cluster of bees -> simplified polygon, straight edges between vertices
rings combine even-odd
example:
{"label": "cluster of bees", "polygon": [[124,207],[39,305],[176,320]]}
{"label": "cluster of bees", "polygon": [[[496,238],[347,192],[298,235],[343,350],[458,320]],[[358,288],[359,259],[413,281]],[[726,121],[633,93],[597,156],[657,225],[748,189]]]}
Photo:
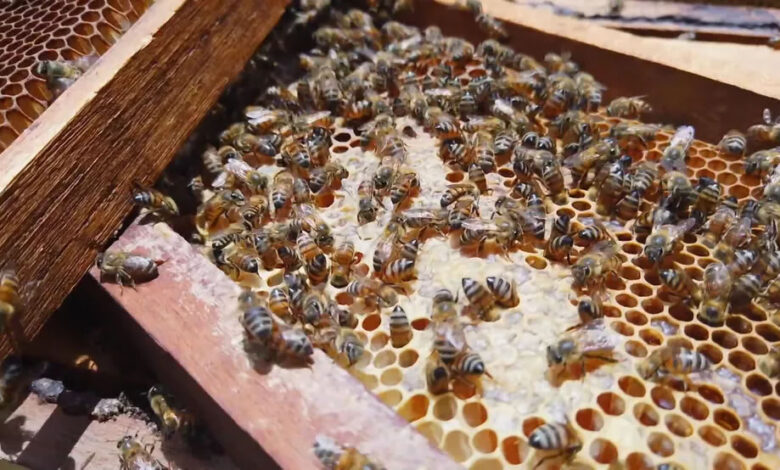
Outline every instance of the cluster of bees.
{"label": "cluster of bees", "polygon": [[[697,311],[698,320],[715,326],[754,301],[780,304],[780,253],[777,246],[777,220],[780,215],[780,123],[765,112],[764,121],[742,132],[729,131],[717,147],[725,156],[744,156],[745,172],[765,177],[763,197],[739,203],[713,178],[688,179],[686,164],[695,129],[686,125],[677,129],[657,162],[640,157],[664,128],[634,121],[652,108],[642,97],[619,97],[602,108],[603,86],[565,55],[547,54],[541,62],[501,44],[507,33],[500,24],[470,1],[477,22],[489,38],[476,47],[463,39],[445,36],[435,25],[422,30],[388,20],[378,29],[372,16],[359,10],[331,11],[331,24],[314,31],[315,50],[299,56],[304,75],[290,86],[274,86],[219,136],[219,144],[203,153],[203,172],[189,184],[200,203],[194,222],[213,262],[234,279],[245,284],[262,270],[284,270],[283,283],[263,293],[247,288],[240,299],[247,349],[275,362],[309,361],[317,347],[348,368],[358,362],[365,348],[354,330],[359,320],[326,293],[325,285],[342,290],[372,310],[388,309],[392,345],[397,348],[408,344],[413,334],[407,314],[398,303],[399,294],[408,294],[420,249],[429,237],[445,237],[472,256],[504,255],[524,246],[540,250],[549,259],[570,264],[581,322],[571,331],[603,317],[607,277],[617,275],[624,261],[610,223],[628,224],[644,246],[643,255],[670,295]],[[468,305],[460,310],[457,295],[443,288],[433,296],[431,323],[434,339],[425,370],[427,389],[434,394],[449,392],[454,382],[479,389],[481,376],[489,375],[482,359],[465,342],[463,317],[473,322],[498,320],[502,308],[513,308],[520,302],[513,279],[489,276],[484,283],[464,276],[462,286]],[[363,257],[351,240],[338,240],[319,212],[350,172],[330,158],[331,135],[337,123],[355,129],[367,158],[377,158],[378,168],[358,185],[358,225],[389,219],[371,256],[371,273],[356,269]],[[421,190],[420,176],[408,163],[405,138],[416,135],[412,127],[397,128],[396,118],[408,115],[438,140],[438,157],[450,168],[468,175],[466,181],[448,185],[437,206],[423,207],[414,203]],[[712,365],[705,355],[677,345],[658,348],[638,365],[639,375],[649,380],[683,379]],[[539,460],[572,460],[583,445],[569,423],[546,423],[530,434],[529,445],[549,454]],[[561,375],[576,363],[584,374],[585,359],[616,362],[609,352],[587,350],[569,333],[547,348],[547,363]],[[686,235],[698,236],[718,260],[705,268],[702,281],[693,280],[674,260]],[[99,260],[101,270],[130,285],[136,274],[156,272],[158,261],[133,259],[127,254],[108,254]],[[600,217],[614,222],[574,220],[567,214],[549,215],[557,205],[565,204],[572,188],[587,190]],[[160,216],[178,215],[176,202],[156,190],[140,187],[133,195],[135,203]],[[479,214],[479,198],[491,192],[486,173],[514,174],[510,194],[497,198],[491,216]],[[318,457],[330,468],[358,468],[338,461],[365,462],[358,452],[314,446]],[[780,352],[772,351],[761,366],[771,377],[780,376]],[[601,109],[622,120],[605,131],[598,129],[605,121],[593,113]]]}

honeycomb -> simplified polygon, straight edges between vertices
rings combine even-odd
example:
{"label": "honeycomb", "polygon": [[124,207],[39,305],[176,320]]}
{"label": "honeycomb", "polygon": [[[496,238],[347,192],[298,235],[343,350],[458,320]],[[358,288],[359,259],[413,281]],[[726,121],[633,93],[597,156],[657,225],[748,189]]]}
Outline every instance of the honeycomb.
{"label": "honeycomb", "polygon": [[102,55],[140,16],[148,7],[150,0],[33,0],[22,2],[0,2],[0,101],[0,152],[8,147],[46,108],[53,98],[44,79],[35,75],[33,71],[37,62],[43,60],[71,60],[90,55]]}
{"label": "honeycomb", "polygon": [[[574,468],[653,469],[664,463],[678,463],[684,468],[747,469],[754,470],[780,468],[777,424],[780,414],[780,384],[759,369],[758,362],[780,343],[780,329],[765,309],[753,302],[747,310],[729,316],[723,326],[714,327],[700,322],[689,307],[673,300],[643,253],[644,236],[634,236],[630,223],[607,222],[625,258],[617,279],[608,279],[604,321],[573,332],[583,344],[613,350],[616,364],[586,364],[586,374],[551,384],[545,350],[579,321],[569,264],[546,260],[542,249],[525,246],[504,255],[468,256],[449,237],[431,236],[421,244],[409,292],[397,298],[412,324],[413,339],[402,347],[392,347],[388,317],[393,308],[371,309],[364,301],[328,284],[325,293],[360,318],[355,331],[365,345],[365,353],[348,370],[383,402],[464,467],[475,470],[535,467],[543,454],[529,446],[529,435],[543,423],[568,422],[584,445],[574,459]],[[450,392],[437,396],[428,392],[425,380],[425,363],[432,351],[431,305],[434,293],[443,286],[458,294],[459,309],[468,304],[460,284],[463,276],[482,281],[488,276],[499,276],[516,281],[520,305],[500,310],[500,319],[464,327],[469,347],[481,356],[491,377],[482,377],[481,392],[454,383]],[[377,221],[358,226],[358,185],[379,168],[380,158],[361,148],[359,135],[338,118],[329,157],[350,172],[337,189],[317,201],[320,216],[330,225],[336,240],[353,240],[360,260],[353,270],[359,275],[367,275],[372,254],[393,211],[380,209]],[[408,152],[405,164],[417,172],[421,186],[410,207],[437,207],[447,185],[469,179],[463,172],[449,168],[437,156],[440,142],[407,116],[395,121],[396,130],[410,128],[415,132],[404,132]],[[742,159],[721,154],[715,146],[695,139],[689,151],[687,174],[690,178],[711,177],[723,185],[725,195],[734,195],[740,202],[761,196],[761,183],[758,177],[745,174]],[[672,384],[647,381],[638,376],[637,365],[660,347],[679,345],[702,353],[714,363],[708,371],[691,375],[697,387],[683,392]],[[546,200],[548,219],[566,213],[583,227],[598,216],[593,196],[582,189],[568,189],[568,200],[561,205]],[[715,259],[697,234],[686,234],[674,261],[694,279],[701,282],[704,268]],[[486,175],[491,192],[478,198],[480,214],[489,217],[498,198],[510,194],[516,175],[505,165]],[[266,297],[271,288],[283,285],[283,269],[239,277],[239,282]],[[645,150],[633,149],[632,160],[659,160],[674,131],[663,128]],[[605,136],[612,125],[622,121],[599,112],[599,129]],[[255,168],[272,180],[280,167],[264,164]],[[460,78],[462,82],[486,73],[471,65]],[[537,468],[561,468],[560,460],[552,460]],[[571,188],[571,174],[564,168],[566,187]]]}

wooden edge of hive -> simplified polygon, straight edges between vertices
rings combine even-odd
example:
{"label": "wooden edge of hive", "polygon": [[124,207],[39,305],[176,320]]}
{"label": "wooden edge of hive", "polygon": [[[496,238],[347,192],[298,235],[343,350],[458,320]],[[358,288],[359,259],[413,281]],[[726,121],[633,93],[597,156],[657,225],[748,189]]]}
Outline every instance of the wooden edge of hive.
{"label": "wooden edge of hive", "polygon": [[[390,468],[457,468],[459,467],[347,372],[317,349],[311,367],[287,368],[276,366],[260,371],[253,369],[242,347],[242,328],[238,321],[237,300],[240,288],[205,257],[164,224],[152,225],[131,225],[110,250],[129,250],[165,261],[159,268],[160,276],[151,282],[139,285],[136,290],[103,283],[102,288],[149,338],[140,348],[154,356],[152,364],[162,380],[191,403],[195,403],[216,436],[239,465],[250,467],[269,463],[260,458],[259,446],[282,468],[311,468],[316,461],[311,449],[317,435],[324,434],[345,445],[353,446]],[[100,274],[93,268],[91,275],[97,280]]]}

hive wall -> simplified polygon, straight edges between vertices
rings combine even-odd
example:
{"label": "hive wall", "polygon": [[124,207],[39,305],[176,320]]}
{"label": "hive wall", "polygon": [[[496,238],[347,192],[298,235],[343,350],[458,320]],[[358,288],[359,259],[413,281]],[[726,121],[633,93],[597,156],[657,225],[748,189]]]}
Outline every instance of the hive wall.
{"label": "hive wall", "polygon": [[[542,250],[527,248],[509,254],[508,259],[493,254],[487,258],[464,255],[453,242],[442,237],[429,237],[421,247],[411,294],[398,299],[412,322],[414,339],[401,349],[390,345],[388,309],[368,311],[363,302],[329,285],[325,291],[361,318],[357,332],[366,345],[366,355],[350,369],[357,379],[455,460],[474,470],[534,466],[540,457],[528,443],[528,435],[544,422],[569,420],[585,444],[575,462],[593,468],[620,463],[633,470],[653,468],[663,462],[677,462],[689,468],[752,469],[777,468],[780,463],[775,424],[780,417],[780,383],[765,376],[756,364],[772,347],[780,344],[780,328],[760,306],[753,304],[748,312],[731,315],[721,328],[701,324],[689,308],[670,299],[642,253],[644,239],[635,237],[629,227],[609,223],[626,258],[618,282],[608,282],[609,298],[602,324],[575,333],[586,347],[613,348],[618,364],[588,364],[585,377],[553,384],[549,378],[544,349],[579,321],[569,265],[544,259]],[[515,308],[501,310],[501,319],[466,327],[468,345],[482,356],[493,379],[484,379],[482,395],[455,384],[452,393],[436,396],[427,392],[424,375],[425,360],[432,351],[433,334],[430,327],[432,296],[440,286],[459,293],[459,306],[468,304],[460,286],[462,276],[482,281],[492,274],[516,280],[521,303]],[[346,167],[351,173],[320,213],[333,229],[337,241],[343,237],[354,240],[363,258],[356,271],[367,274],[374,247],[392,212],[384,211],[374,223],[357,226],[357,185],[376,170],[379,159],[360,149],[358,136],[348,128],[336,128],[330,158]],[[635,366],[655,350],[676,343],[704,353],[715,363],[711,371],[692,375],[698,390],[685,392],[639,378]],[[462,173],[450,170],[436,157],[438,142],[410,119],[401,118],[396,127],[412,126],[418,137],[408,139],[408,165],[419,173],[422,189],[412,207],[436,207],[448,183],[468,179]],[[691,147],[688,174],[692,177],[711,176],[724,185],[724,193],[744,200],[760,190],[758,177],[745,175],[740,158],[722,156],[713,145],[696,140]],[[715,260],[695,235],[688,235],[675,259],[695,280],[701,280],[704,266]],[[567,213],[584,226],[595,216],[595,203],[584,190],[573,189],[565,205],[548,204],[548,215]],[[492,193],[480,197],[480,214],[489,218],[497,198],[510,192],[514,176],[504,168],[487,176]],[[674,130],[664,130],[646,151],[635,153],[634,158],[659,159]],[[283,283],[280,271],[262,272],[261,292]],[[602,116],[601,131],[618,120]],[[261,171],[274,174],[279,168],[264,166]],[[558,468],[554,461],[539,468]]]}
{"label": "hive wall", "polygon": [[134,23],[147,8],[152,0],[31,0],[22,2],[3,2],[0,6],[0,106],[0,152],[8,147],[45,109],[53,98],[43,79],[35,75],[33,71],[37,62],[43,60],[71,60],[92,54],[101,55]]}

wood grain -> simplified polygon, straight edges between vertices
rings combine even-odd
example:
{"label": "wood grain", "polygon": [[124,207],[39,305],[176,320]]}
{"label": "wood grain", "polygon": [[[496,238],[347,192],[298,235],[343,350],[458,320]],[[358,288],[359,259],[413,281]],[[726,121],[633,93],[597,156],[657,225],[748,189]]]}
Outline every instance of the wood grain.
{"label": "wood grain", "polygon": [[31,338],[87,270],[96,255],[96,247],[106,242],[130,211],[130,189],[133,182],[152,184],[196,125],[215,102],[224,87],[235,77],[283,12],[284,0],[160,0],[73,86],[0,156],[0,253],[4,253],[0,265],[15,266],[28,294],[37,286],[20,321],[17,335]]}
{"label": "wood grain", "polygon": [[[247,468],[264,468],[261,447],[281,468],[312,468],[317,462],[310,448],[318,434],[326,434],[341,442],[357,447],[392,469],[434,468],[445,469],[458,467],[348,373],[320,351],[315,351],[315,363],[309,368],[284,368],[276,366],[267,371],[254,371],[241,346],[243,331],[238,321],[237,300],[240,288],[215,266],[166,225],[132,225],[111,248],[127,250],[166,260],[160,267],[160,276],[152,282],[139,286],[137,291],[108,284],[102,285],[144,331],[152,344],[141,345],[146,352],[159,347],[152,365],[158,368],[158,376],[181,397],[188,397],[236,462]],[[186,380],[179,376],[178,368],[186,372]]]}
{"label": "wood grain", "polygon": [[[110,421],[104,422],[90,421],[88,417],[65,415],[55,404],[41,403],[37,397],[30,395],[22,403],[0,427],[0,460],[6,459],[31,469],[78,469],[93,470],[118,468],[117,442],[126,435],[134,436],[142,444],[154,444],[153,456],[163,463],[177,469],[200,470],[235,470],[235,466],[227,456],[213,456],[209,459],[197,459],[184,442],[177,438],[161,442],[159,434],[149,422],[122,414]],[[5,468],[4,464],[0,464],[0,468]]]}
{"label": "wood grain", "polygon": [[[646,121],[695,125],[697,137],[716,142],[731,128],[743,129],[760,121],[762,110],[766,107],[777,109],[780,104],[780,75],[773,72],[780,69],[780,55],[769,48],[738,44],[706,43],[641,37],[572,18],[561,17],[549,12],[522,6],[501,0],[483,0],[483,9],[505,22],[511,36],[510,43],[515,49],[540,59],[548,52],[570,51],[577,62],[608,87],[604,100],[623,95],[646,95],[655,110]],[[476,43],[485,38],[474,25],[472,15],[465,11],[442,6],[454,4],[451,0],[422,0],[416,3],[416,13],[402,18],[413,24],[425,27],[433,17],[447,35],[462,35]]]}

